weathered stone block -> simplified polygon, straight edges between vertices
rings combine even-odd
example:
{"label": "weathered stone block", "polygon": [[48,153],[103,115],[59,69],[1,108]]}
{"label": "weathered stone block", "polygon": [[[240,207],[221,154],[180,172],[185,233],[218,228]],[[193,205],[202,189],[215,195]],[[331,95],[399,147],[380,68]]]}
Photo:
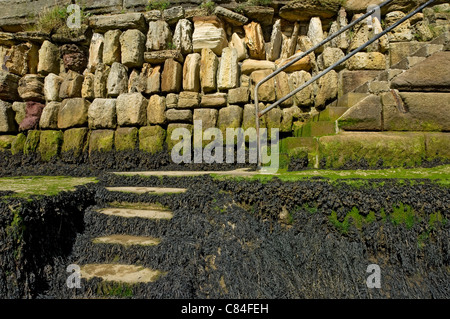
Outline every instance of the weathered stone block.
{"label": "weathered stone block", "polygon": [[190,92],[184,91],[180,93],[178,97],[177,108],[193,108],[198,106],[200,102],[200,94],[196,92]]}
{"label": "weathered stone block", "polygon": [[182,68],[181,64],[176,61],[172,59],[167,59],[164,64],[164,67],[161,78],[161,88],[162,92],[169,93],[178,92],[181,90],[182,78]]}
{"label": "weathered stone block", "polygon": [[2,70],[0,70],[0,99],[8,101],[15,101],[19,99],[18,88],[20,77],[18,76]]}
{"label": "weathered stone block", "polygon": [[126,151],[133,150],[136,148],[138,140],[138,132],[139,132],[138,128],[134,127],[124,127],[122,128],[118,128],[115,133],[114,138],[114,142],[115,150],[118,151]]}
{"label": "weathered stone block", "polygon": [[59,111],[61,107],[61,103],[59,102],[49,102],[44,108],[41,115],[39,123],[39,127],[42,129],[57,129],[58,127],[58,117]]}
{"label": "weathered stone block", "polygon": [[205,17],[193,17],[194,24],[193,43],[193,48],[194,52],[200,52],[204,48],[208,48],[212,50],[215,54],[220,56],[222,54],[222,50],[228,45],[226,34],[221,21],[216,17],[212,16]]}
{"label": "weathered stone block", "polygon": [[185,91],[189,91],[200,92],[200,65],[201,55],[198,53],[189,54],[186,58],[183,69],[183,88]]}
{"label": "weathered stone block", "polygon": [[205,93],[213,92],[217,90],[217,71],[219,63],[219,60],[214,52],[211,49],[205,48],[201,50],[200,73],[200,78],[202,91]]}
{"label": "weathered stone block", "polygon": [[75,128],[69,129],[64,131],[64,137],[61,152],[65,160],[70,159],[75,159],[79,157],[85,150],[87,146],[87,139],[89,131],[88,128]]}
{"label": "weathered stone block", "polygon": [[18,93],[22,100],[27,101],[34,101],[43,102],[45,101],[44,92],[43,93],[44,87],[44,77],[34,74],[28,74],[20,79],[18,87]]}
{"label": "weathered stone block", "polygon": [[221,90],[234,88],[238,86],[239,75],[239,71],[237,50],[233,48],[225,48],[222,53],[222,57],[219,63],[218,73],[217,78],[217,85],[220,91]]}
{"label": "weathered stone block", "polygon": [[88,121],[90,129],[112,129],[116,128],[117,124],[116,107],[116,99],[95,99],[90,105],[88,111]]}
{"label": "weathered stone block", "polygon": [[128,67],[142,67],[144,60],[145,42],[146,38],[144,34],[138,30],[128,30],[121,34],[120,38],[121,52],[121,58],[122,64]]}
{"label": "weathered stone block", "polygon": [[0,100],[0,133],[16,132],[17,128],[15,122],[14,116],[15,116],[14,112],[10,103]]}
{"label": "weathered stone block", "polygon": [[149,125],[160,124],[165,124],[166,122],[165,112],[166,108],[165,97],[156,95],[152,95],[148,103],[147,115],[148,123]]}
{"label": "weathered stone block", "polygon": [[95,152],[109,152],[113,150],[114,144],[114,139],[115,131],[113,130],[93,130],[95,131],[91,131],[91,133],[89,141],[89,154],[91,154]]}
{"label": "weathered stone block", "polygon": [[146,125],[147,121],[147,117],[146,117],[148,102],[146,98],[140,93],[125,93],[127,94],[122,94],[117,98],[116,102],[117,124],[120,126],[141,126]]}
{"label": "weathered stone block", "polygon": [[124,93],[127,93],[128,89],[128,72],[127,68],[123,65],[119,63],[113,63],[109,71],[107,79],[107,86],[106,84],[107,92],[108,97],[116,97]]}
{"label": "weathered stone block", "polygon": [[26,105],[26,113],[25,117],[21,122],[19,129],[21,131],[31,130],[34,129],[38,129],[40,119],[45,105],[38,102],[36,102],[28,101]]}
{"label": "weathered stone block", "polygon": [[58,129],[65,129],[73,127],[85,126],[88,122],[88,110],[90,102],[85,99],[81,98],[75,98],[71,99],[67,99],[62,102],[61,108],[58,115]]}
{"label": "weathered stone block", "polygon": [[63,133],[60,131],[49,130],[47,131],[40,131],[40,138],[39,145],[37,150],[41,157],[41,160],[47,162],[59,156],[61,148],[63,141]]}
{"label": "weathered stone block", "polygon": [[74,71],[70,70],[69,71],[69,72],[64,75],[63,80],[60,87],[59,96],[62,99],[81,97],[81,92],[83,84],[84,79],[82,75]]}
{"label": "weathered stone block", "polygon": [[155,154],[164,150],[164,142],[166,138],[166,131],[160,126],[156,125],[154,126],[145,126],[140,128],[139,133],[139,148],[140,150],[148,153]]}

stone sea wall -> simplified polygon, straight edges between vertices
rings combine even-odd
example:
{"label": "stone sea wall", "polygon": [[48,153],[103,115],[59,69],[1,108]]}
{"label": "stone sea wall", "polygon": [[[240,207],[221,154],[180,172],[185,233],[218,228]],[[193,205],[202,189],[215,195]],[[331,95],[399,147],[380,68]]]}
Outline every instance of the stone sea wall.
{"label": "stone sea wall", "polygon": [[[215,1],[215,6],[199,1],[167,1],[170,6],[163,10],[149,10],[148,1],[84,1],[82,28],[68,31],[65,26],[49,32],[38,29],[43,15],[30,15],[30,10],[37,10],[57,3],[53,1],[26,1],[13,0],[0,3],[0,65],[0,154],[39,153],[42,160],[48,161],[66,153],[76,156],[83,153],[138,150],[154,154],[172,148],[175,142],[170,139],[173,129],[181,127],[192,130],[194,120],[201,120],[204,128],[247,128],[255,126],[254,86],[266,76],[361,15],[366,10],[361,1],[348,1],[343,5],[338,1],[267,1],[265,6],[254,6],[255,2]],[[449,31],[450,5],[446,3],[427,9],[401,25],[344,64],[269,112],[261,120],[262,127],[279,128],[283,137],[314,137],[335,134],[336,120],[356,103],[350,101],[354,90],[405,59],[415,49]],[[259,93],[262,109],[284,96],[364,43],[372,36],[403,17],[416,1],[396,1],[381,13],[382,21],[364,22],[288,68],[262,86]],[[391,120],[392,131],[450,131],[438,114],[432,114],[431,125],[396,129]],[[445,114],[449,89],[444,82],[441,97]],[[356,130],[350,126],[350,131],[381,131],[368,125]],[[320,115],[329,119],[323,124],[313,124]],[[352,114],[344,123],[353,125],[356,115]],[[59,1],[60,7],[72,1]],[[445,43],[438,48],[445,51]],[[35,27],[31,32],[27,24]],[[379,88],[377,93],[387,91]]]}

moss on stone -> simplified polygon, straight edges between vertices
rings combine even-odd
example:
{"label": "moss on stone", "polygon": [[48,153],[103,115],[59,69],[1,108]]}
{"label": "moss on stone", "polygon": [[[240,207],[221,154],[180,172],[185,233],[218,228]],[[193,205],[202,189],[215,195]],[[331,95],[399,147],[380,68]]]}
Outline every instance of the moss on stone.
{"label": "moss on stone", "polygon": [[24,146],[24,154],[27,155],[31,154],[36,152],[39,144],[40,138],[40,134],[41,132],[37,130],[29,130],[27,136]]}
{"label": "moss on stone", "polygon": [[153,154],[163,151],[164,147],[164,142],[166,138],[166,131],[161,127],[157,125],[153,126],[149,126],[143,127],[139,130],[139,150],[146,152]]}
{"label": "moss on stone", "polygon": [[417,133],[366,133],[345,133],[334,136],[327,136],[319,139],[319,149],[320,161],[325,168],[339,168],[351,163],[358,163],[365,162],[368,167],[378,167],[381,163],[386,167],[414,167],[420,165],[425,158],[425,138],[423,134]]}
{"label": "moss on stone", "polygon": [[445,161],[450,161],[450,133],[425,133],[426,145],[426,157],[428,161],[431,161],[437,159]]}
{"label": "moss on stone", "polygon": [[16,137],[11,135],[4,135],[0,136],[0,152],[5,151],[9,151],[13,142]]}
{"label": "moss on stone", "polygon": [[39,144],[38,151],[40,153],[42,161],[49,161],[54,158],[58,156],[60,152],[63,139],[63,133],[60,131],[55,131],[52,130],[48,131],[41,131]]}
{"label": "moss on stone", "polygon": [[118,151],[123,151],[134,150],[136,147],[138,139],[138,132],[139,132],[138,128],[132,127],[128,128],[119,128],[116,130],[114,143],[115,145],[115,149]]}
{"label": "moss on stone", "polygon": [[94,130],[93,132],[92,130],[89,140],[89,155],[93,152],[109,152],[113,150],[114,143],[114,139],[115,131],[111,130]]}
{"label": "moss on stone", "polygon": [[18,154],[19,153],[23,153],[24,149],[24,146],[27,138],[23,133],[19,133],[14,140],[11,145],[11,151],[12,155]]}
{"label": "moss on stone", "polygon": [[64,140],[62,146],[61,153],[71,153],[75,157],[79,157],[87,146],[87,142],[86,144],[88,133],[88,128],[75,128],[73,129],[69,129],[64,132]]}

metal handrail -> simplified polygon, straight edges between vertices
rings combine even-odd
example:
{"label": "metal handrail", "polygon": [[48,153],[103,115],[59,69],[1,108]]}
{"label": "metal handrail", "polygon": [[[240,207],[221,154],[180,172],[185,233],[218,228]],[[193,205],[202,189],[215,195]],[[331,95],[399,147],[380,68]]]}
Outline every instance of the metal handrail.
{"label": "metal handrail", "polygon": [[[386,29],[375,36],[367,42],[356,49],[323,71],[312,78],[301,86],[263,110],[262,112],[259,112],[259,107],[258,90],[261,85],[281,72],[296,62],[313,52],[320,47],[325,44],[363,20],[372,15],[377,10],[374,8],[361,17],[322,41],[318,44],[267,76],[256,85],[254,94],[255,100],[256,133],[257,135],[257,152],[258,166],[260,169],[262,160],[261,147],[261,143],[259,131],[259,118],[272,109],[293,96],[314,82],[319,79],[338,66],[352,57],[357,53],[361,51],[374,42],[394,29],[398,26],[429,5],[437,0],[429,0],[407,15]],[[394,0],[388,0],[378,6],[380,8],[392,2]]]}

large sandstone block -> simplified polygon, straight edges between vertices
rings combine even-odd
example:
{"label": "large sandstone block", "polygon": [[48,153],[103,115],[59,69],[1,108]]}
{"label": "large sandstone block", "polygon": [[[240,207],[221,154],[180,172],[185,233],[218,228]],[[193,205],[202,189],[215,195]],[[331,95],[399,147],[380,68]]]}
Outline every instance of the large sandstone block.
{"label": "large sandstone block", "polygon": [[176,61],[172,59],[167,59],[164,64],[164,67],[161,78],[161,91],[167,93],[178,92],[181,90],[182,80],[182,68],[181,64]]}
{"label": "large sandstone block", "polygon": [[[259,87],[258,94],[259,101],[264,102],[273,102],[276,100],[275,83],[274,77],[270,79]],[[262,80],[273,72],[269,70],[260,70],[252,73],[251,76],[251,81],[252,85],[251,88],[251,92],[252,100],[256,99],[255,98],[254,93],[256,85]]]}
{"label": "large sandstone block", "polygon": [[16,102],[12,103],[12,108],[15,113],[15,120],[18,125],[22,122],[26,115],[26,106],[27,102]]}
{"label": "large sandstone block", "polygon": [[216,109],[201,108],[203,109],[195,109],[193,115],[193,121],[201,121],[202,125],[202,129],[205,130],[209,128],[213,128],[216,127],[218,116],[219,111]]}
{"label": "large sandstone block", "polygon": [[36,74],[28,74],[21,78],[18,84],[18,92],[21,99],[25,101],[37,101],[41,102],[45,101],[44,92],[44,77]]}
{"label": "large sandstone block", "polygon": [[[289,66],[285,69],[283,70],[287,73],[289,73],[297,71],[307,71],[311,70],[312,66],[312,62],[313,62],[310,55],[307,55],[302,58],[293,64]],[[275,62],[278,69],[283,67],[304,53],[301,51],[297,51],[296,54],[295,54],[290,57],[286,59],[280,59]]]}
{"label": "large sandstone block", "polygon": [[390,91],[382,95],[383,107],[383,113],[384,129],[392,131],[450,131],[450,93],[401,92],[400,95],[403,105],[399,108],[396,100]]}
{"label": "large sandstone block", "polygon": [[90,102],[85,99],[81,98],[75,98],[71,99],[67,99],[62,102],[61,108],[58,115],[58,129],[65,129],[75,127],[86,126],[88,121],[88,110]]}
{"label": "large sandstone block", "polygon": [[75,44],[65,44],[61,46],[60,51],[65,70],[72,70],[76,72],[81,73],[86,69],[88,62],[88,57],[87,57],[84,49],[79,46]]}
{"label": "large sandstone block", "polygon": [[106,84],[107,92],[108,97],[116,97],[128,91],[128,72],[127,68],[123,65],[119,63],[113,63],[109,71],[107,79],[107,86]]}
{"label": "large sandstone block", "polygon": [[216,17],[212,16],[205,17],[193,17],[194,24],[193,43],[193,48],[194,52],[200,52],[204,48],[208,48],[212,50],[215,54],[220,56],[222,54],[222,50],[228,45],[226,34],[221,21]]}
{"label": "large sandstone block", "polygon": [[36,45],[29,43],[23,43],[18,45],[12,46],[6,53],[4,59],[0,61],[6,68],[10,72],[17,75],[22,76],[26,74],[31,74],[36,73],[37,69],[38,57],[38,48]]}
{"label": "large sandstone block", "polygon": [[152,94],[159,93],[161,89],[161,66],[157,65],[150,70],[147,75],[146,91],[144,91],[148,94]]}
{"label": "large sandstone block", "polygon": [[274,24],[272,30],[270,41],[266,53],[267,60],[271,61],[275,61],[276,60],[280,57],[282,45],[283,37],[282,39],[281,23],[279,18]]}
{"label": "large sandstone block", "polygon": [[241,26],[248,22],[248,18],[245,16],[240,14],[220,6],[217,6],[214,11],[214,14],[219,17],[226,21],[232,25],[237,26]]}
{"label": "large sandstone block", "polygon": [[10,101],[15,101],[19,99],[18,88],[20,77],[11,73],[1,70],[0,71],[0,99]]}
{"label": "large sandstone block", "polygon": [[443,52],[439,52],[434,54],[425,60],[415,65],[411,68],[398,76],[391,82],[391,87],[403,91],[429,91],[450,92],[450,51],[445,51]]}
{"label": "large sandstone block", "polygon": [[[106,98],[108,93],[107,87],[109,75],[111,68],[107,65],[102,63],[97,66],[94,76],[93,91],[94,89],[94,98]],[[112,92],[117,92],[121,91],[115,88],[112,88],[113,85],[117,85],[118,82],[123,91],[123,83],[126,80],[116,81],[119,79],[111,78],[110,83],[111,88]],[[122,69],[121,76],[125,77],[125,73]],[[118,93],[113,93],[114,96]],[[117,75],[117,71],[116,72]]]}
{"label": "large sandstone block", "polygon": [[56,74],[51,73],[45,77],[44,84],[44,93],[46,101],[60,101],[60,96],[59,94],[61,85],[64,79]]}
{"label": "large sandstone block", "polygon": [[247,45],[249,52],[249,56],[253,59],[264,60],[266,57],[265,44],[262,29],[259,23],[255,22],[252,22],[244,26],[245,34],[245,42]]}
{"label": "large sandstone block", "polygon": [[165,116],[167,120],[167,121],[172,123],[175,122],[188,123],[192,123],[192,117],[193,119],[192,110],[183,110],[169,109],[165,111]]}
{"label": "large sandstone block", "polygon": [[138,30],[127,30],[120,36],[121,52],[121,58],[122,64],[128,67],[140,67],[144,64],[144,60],[145,42],[146,38],[144,34]]}
{"label": "large sandstone block", "polygon": [[225,93],[217,93],[213,94],[207,94],[202,96],[201,101],[200,103],[201,107],[214,108],[218,108],[223,107],[227,105],[227,94]]}
{"label": "large sandstone block", "polygon": [[61,150],[61,154],[64,160],[71,162],[78,158],[85,150],[87,147],[87,138],[89,134],[89,128],[77,128],[69,129],[64,131],[64,135],[63,142]]}
{"label": "large sandstone block", "polygon": [[117,124],[120,126],[141,126],[146,125],[147,119],[147,109],[148,101],[142,94],[138,93],[125,93],[127,94],[122,94],[118,97],[116,102]]}
{"label": "large sandstone block", "polygon": [[319,139],[319,162],[324,163],[322,167],[333,168],[339,168],[349,164],[365,162],[368,167],[379,167],[380,163],[385,167],[413,167],[421,164],[425,156],[425,138],[423,133],[362,132],[347,132],[332,136],[324,136]]}
{"label": "large sandstone block", "polygon": [[38,153],[40,154],[41,160],[47,162],[59,156],[61,148],[63,141],[63,132],[59,131],[52,130],[40,131],[39,145],[37,149]]}
{"label": "large sandstone block", "polygon": [[184,58],[180,51],[176,50],[163,50],[161,51],[144,52],[144,61],[153,65],[156,64],[164,64],[165,60],[172,59],[183,64]]}
{"label": "large sandstone block", "polygon": [[57,129],[58,127],[58,117],[59,111],[61,107],[61,103],[59,102],[53,102],[55,101],[47,103],[42,112],[39,123],[39,127],[42,129]]}
{"label": "large sandstone block", "polygon": [[189,91],[200,92],[200,67],[201,55],[198,53],[192,53],[186,57],[183,69],[183,88],[185,91]]}
{"label": "large sandstone block", "polygon": [[74,71],[70,70],[68,70],[70,71],[63,76],[63,81],[61,84],[59,93],[59,97],[62,99],[81,97],[81,92],[83,84],[84,79],[82,75]]}
{"label": "large sandstone block", "polygon": [[170,25],[174,25],[181,19],[185,17],[185,11],[183,7],[181,6],[177,6],[166,9],[162,12],[162,16],[164,20],[165,21]]}
{"label": "large sandstone block", "polygon": [[[281,72],[274,77],[275,85],[276,98],[278,100],[288,95],[291,91],[289,85],[289,78],[288,74],[284,72]],[[293,98],[289,98],[280,105],[283,107],[288,107],[292,105],[294,101],[293,102]]]}
{"label": "large sandstone block", "polygon": [[50,73],[59,74],[60,68],[60,52],[58,46],[46,40],[43,43],[39,51],[39,61],[37,70],[41,75],[46,75]]}
{"label": "large sandstone block", "polygon": [[318,80],[318,90],[316,94],[315,103],[315,107],[320,110],[325,106],[327,102],[336,98],[338,91],[338,76],[336,71],[332,70],[324,76]]}
{"label": "large sandstone block", "polygon": [[123,32],[119,30],[108,30],[104,35],[104,43],[102,56],[103,58],[103,63],[108,64],[106,65],[111,65],[115,62],[121,63],[121,49],[120,38]]}
{"label": "large sandstone block", "polygon": [[119,29],[120,30],[137,29],[143,32],[145,32],[147,28],[145,19],[143,13],[124,13],[126,14],[106,15],[100,15],[92,16],[89,20],[89,24],[92,29],[96,32],[103,33],[109,30]]}
{"label": "large sandstone block", "polygon": [[93,130],[90,135],[89,142],[89,154],[96,152],[100,153],[101,152],[109,152],[113,150],[114,144],[114,137],[115,131],[113,130]]}
{"label": "large sandstone block", "polygon": [[202,91],[205,93],[213,92],[217,90],[217,71],[219,63],[219,59],[211,49],[205,48],[201,50],[200,73],[200,78]]}
{"label": "large sandstone block", "polygon": [[26,105],[26,112],[25,117],[21,122],[19,127],[19,131],[24,131],[38,129],[40,119],[45,105],[38,102],[36,102],[28,101]]}
{"label": "large sandstone block", "polygon": [[[314,89],[313,85],[309,85],[294,95],[294,101],[298,106],[303,107],[311,106],[314,102]],[[289,74],[288,77],[289,88],[291,92],[304,84],[310,80],[311,80],[311,74],[305,71],[298,71]]]}
{"label": "large sandstone block", "polygon": [[275,63],[270,61],[262,60],[247,59],[243,61],[241,68],[241,73],[243,74],[250,75],[252,72],[260,70],[268,70],[275,71],[276,67]]}
{"label": "large sandstone block", "polygon": [[88,121],[90,129],[112,129],[116,128],[117,124],[116,107],[116,99],[101,99],[97,98],[90,105],[88,111]]}
{"label": "large sandstone block", "polygon": [[239,75],[239,71],[238,58],[237,50],[233,48],[225,48],[222,53],[222,57],[219,63],[218,71],[217,80],[218,89],[221,90],[234,88],[238,86]]}
{"label": "large sandstone block", "polygon": [[338,126],[342,129],[348,131],[382,131],[382,106],[380,97],[376,95],[370,95],[346,111],[338,120]]}
{"label": "large sandstone block", "polygon": [[92,37],[89,49],[89,50],[88,66],[87,67],[89,72],[95,72],[95,70],[98,64],[103,63],[104,40],[104,35],[98,33],[94,33]]}
{"label": "large sandstone block", "polygon": [[249,99],[249,91],[248,87],[238,87],[240,88],[230,89],[228,92],[228,103],[233,104],[244,104],[248,103]]}
{"label": "large sandstone block", "polygon": [[224,137],[226,136],[226,129],[229,128],[238,128],[240,127],[242,122],[243,110],[244,109],[239,106],[235,105],[230,105],[230,106],[223,108],[222,107],[219,111],[217,123],[218,128],[221,130]]}
{"label": "large sandstone block", "polygon": [[372,70],[364,70],[352,71],[344,70],[339,73],[338,95],[340,99],[342,97],[347,93],[351,92],[362,85],[376,78],[380,73],[380,71]]}
{"label": "large sandstone block", "polygon": [[115,133],[114,140],[114,142],[115,150],[120,152],[121,151],[126,151],[133,150],[136,148],[138,140],[138,132],[139,132],[138,128],[134,127],[121,127],[123,128],[118,128]]}
{"label": "large sandstone block", "polygon": [[173,37],[173,44],[175,48],[185,55],[193,52],[193,45],[192,41],[193,31],[193,25],[189,20],[185,19],[181,19],[177,23]]}
{"label": "large sandstone block", "polygon": [[178,97],[177,108],[191,108],[198,107],[200,100],[200,94],[196,92],[183,91],[182,93],[181,91]]}
{"label": "large sandstone block", "polygon": [[81,90],[81,97],[85,98],[89,100],[93,100],[95,98],[94,87],[94,78],[95,78],[94,74],[90,73],[86,73],[84,76],[84,79]]}
{"label": "large sandstone block", "polygon": [[172,32],[168,23],[162,20],[156,21],[150,21],[149,26],[149,30],[148,30],[146,46],[148,51],[156,51],[168,49],[168,44],[172,42],[173,37]]}
{"label": "large sandstone block", "polygon": [[16,127],[14,116],[14,112],[10,103],[0,100],[0,133],[4,133],[15,132],[17,128]]}
{"label": "large sandstone block", "polygon": [[279,13],[282,18],[291,21],[309,21],[313,17],[318,17],[322,18],[327,19],[334,17],[339,10],[341,3],[340,1],[323,1],[307,0],[305,1],[291,1],[286,5],[281,8]]}
{"label": "large sandstone block", "polygon": [[[140,128],[139,133],[139,149],[142,151],[153,154],[164,151],[164,144],[166,137],[166,131],[162,127],[158,125],[152,126],[145,126]],[[168,126],[173,125],[172,123]]]}
{"label": "large sandstone block", "polygon": [[238,56],[238,61],[241,61],[247,58],[248,56],[246,44],[243,38],[242,40],[239,35],[237,33],[233,33],[231,40],[229,44],[229,47],[234,48],[237,50]]}
{"label": "large sandstone block", "polygon": [[359,52],[347,61],[347,66],[349,70],[384,70],[386,67],[386,59],[383,53],[376,52]]}
{"label": "large sandstone block", "polygon": [[151,125],[160,124],[164,124],[166,123],[166,119],[165,115],[166,107],[165,97],[156,95],[152,95],[148,103],[147,114],[148,124]]}

